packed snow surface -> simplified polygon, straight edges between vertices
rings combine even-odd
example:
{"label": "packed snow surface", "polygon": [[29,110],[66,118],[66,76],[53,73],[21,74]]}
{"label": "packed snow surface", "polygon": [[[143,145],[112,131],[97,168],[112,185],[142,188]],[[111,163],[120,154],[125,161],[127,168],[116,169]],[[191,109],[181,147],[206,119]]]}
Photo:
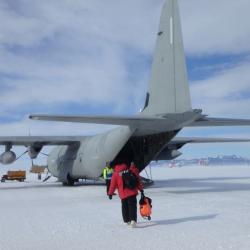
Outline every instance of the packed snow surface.
{"label": "packed snow surface", "polygon": [[138,224],[136,228],[131,228],[123,223],[121,217],[120,198],[116,196],[110,201],[105,194],[105,187],[102,183],[84,182],[74,187],[64,187],[54,179],[44,183],[30,176],[24,183],[14,182],[0,183],[0,249],[5,250],[24,249],[22,250],[46,249],[120,249],[165,249],[196,250],[205,249],[236,249],[250,249],[250,167],[234,166],[236,167],[185,167],[179,168],[153,167],[152,172],[155,185],[145,190],[146,195],[153,199],[153,208],[152,221],[143,220],[138,214]]}

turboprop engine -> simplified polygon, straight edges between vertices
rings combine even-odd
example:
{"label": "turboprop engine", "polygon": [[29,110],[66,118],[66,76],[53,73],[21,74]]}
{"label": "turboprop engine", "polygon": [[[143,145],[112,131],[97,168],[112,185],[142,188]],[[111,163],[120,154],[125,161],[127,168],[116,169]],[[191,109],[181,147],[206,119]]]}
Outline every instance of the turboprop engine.
{"label": "turboprop engine", "polygon": [[13,163],[16,159],[16,154],[12,151],[7,151],[3,153],[0,156],[0,163],[4,164],[5,165]]}
{"label": "turboprop engine", "polygon": [[175,149],[165,149],[157,156],[157,160],[172,160],[180,156],[181,155],[183,154],[179,151]]}
{"label": "turboprop engine", "polygon": [[38,158],[37,157],[38,155],[42,149],[42,146],[29,146],[27,150],[28,152],[29,157],[32,159]]}

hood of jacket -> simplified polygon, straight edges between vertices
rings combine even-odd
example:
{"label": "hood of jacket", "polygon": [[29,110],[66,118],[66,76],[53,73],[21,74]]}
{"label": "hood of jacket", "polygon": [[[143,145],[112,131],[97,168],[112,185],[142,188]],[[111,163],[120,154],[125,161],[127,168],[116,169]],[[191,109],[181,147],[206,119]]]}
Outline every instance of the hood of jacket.
{"label": "hood of jacket", "polygon": [[125,164],[118,164],[120,165],[116,165],[115,168],[115,172],[121,172],[128,169],[127,165]]}

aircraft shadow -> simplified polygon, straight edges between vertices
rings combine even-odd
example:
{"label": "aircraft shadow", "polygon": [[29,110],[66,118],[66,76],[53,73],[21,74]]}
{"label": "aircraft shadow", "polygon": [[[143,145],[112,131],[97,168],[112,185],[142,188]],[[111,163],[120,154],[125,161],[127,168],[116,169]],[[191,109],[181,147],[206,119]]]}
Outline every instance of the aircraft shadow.
{"label": "aircraft shadow", "polygon": [[[162,192],[177,194],[188,194],[203,193],[220,192],[243,191],[250,191],[250,177],[216,177],[214,178],[201,178],[185,179],[163,180],[155,180],[153,185],[149,187],[149,189],[172,188],[176,188],[177,190],[169,190],[167,189]],[[105,186],[105,182],[86,180],[88,181],[84,181],[84,180],[77,183],[72,187],[67,187],[69,186],[64,187],[60,182],[38,183],[23,183],[19,186],[10,186],[3,184],[0,185],[0,191],[6,190],[25,189],[29,189],[34,188],[38,189],[55,188],[74,188],[88,186]],[[236,183],[237,181],[241,181],[243,180],[248,182],[246,183]],[[180,188],[183,190],[178,190]]]}
{"label": "aircraft shadow", "polygon": [[103,182],[97,181],[85,180],[87,181],[82,180],[84,181],[80,181],[74,184],[76,185],[73,185],[77,187],[78,186],[105,186],[107,185]]}
{"label": "aircraft shadow", "polygon": [[50,188],[48,189],[55,188],[67,188],[67,189],[80,187],[89,186],[105,186],[105,183],[101,182],[91,181],[91,180],[89,181],[81,181],[77,183],[73,186],[63,186],[61,182],[51,182],[47,183],[39,182],[34,183],[28,182],[24,182],[20,185],[8,186],[8,183],[1,184],[0,187],[0,192],[6,190],[12,190],[31,189],[45,189]]}
{"label": "aircraft shadow", "polygon": [[44,189],[49,188],[49,189],[53,188],[57,188],[63,185],[60,183],[56,183],[57,182],[53,183],[48,183],[44,184],[42,183],[38,183],[30,185],[30,183],[27,185],[26,186],[24,182],[24,185],[20,186],[5,186],[1,185],[0,188],[0,192],[6,190],[13,190],[30,189]]}
{"label": "aircraft shadow", "polygon": [[176,219],[163,220],[151,221],[146,222],[138,223],[137,228],[144,228],[158,226],[164,226],[176,224],[188,222],[194,221],[209,220],[216,218],[219,215],[217,214],[212,214],[208,215],[200,216],[188,217]]}
{"label": "aircraft shadow", "polygon": [[[161,188],[185,188],[185,190],[166,190],[167,193],[182,194],[202,193],[219,192],[243,191],[250,191],[250,177],[218,177],[213,178],[200,178],[186,179],[164,180],[160,180],[154,181],[155,185],[151,186],[152,189]],[[247,183],[241,183],[236,181],[241,181],[243,180]]]}

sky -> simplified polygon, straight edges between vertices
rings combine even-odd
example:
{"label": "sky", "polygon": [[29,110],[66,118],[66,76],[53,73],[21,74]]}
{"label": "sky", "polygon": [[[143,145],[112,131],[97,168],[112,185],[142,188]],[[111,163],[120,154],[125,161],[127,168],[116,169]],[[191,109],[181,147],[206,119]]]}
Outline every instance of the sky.
{"label": "sky", "polygon": [[[112,126],[29,121],[28,115],[34,113],[63,114],[105,114],[128,115],[135,114],[143,107],[149,79],[154,48],[160,15],[164,0],[106,0],[72,0],[0,0],[0,136],[13,135],[82,135],[99,133],[111,129]],[[250,22],[249,18],[250,0],[209,0],[179,0],[184,42],[193,108],[203,109],[203,113],[216,117],[250,118],[250,46]],[[187,145],[182,150],[184,158],[204,156],[213,156],[219,154],[235,154],[249,157],[250,144],[211,144],[209,145]],[[190,136],[237,137],[250,138],[250,127],[236,128],[184,129],[180,135]],[[25,149],[15,149],[21,153]]]}

